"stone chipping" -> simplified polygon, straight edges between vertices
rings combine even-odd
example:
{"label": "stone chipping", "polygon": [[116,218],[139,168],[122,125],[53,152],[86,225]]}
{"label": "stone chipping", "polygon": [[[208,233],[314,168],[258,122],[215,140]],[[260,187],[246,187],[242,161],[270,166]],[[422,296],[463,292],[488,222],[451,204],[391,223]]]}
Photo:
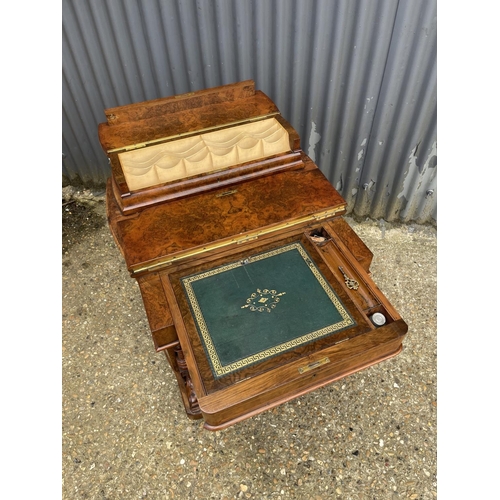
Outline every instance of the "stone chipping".
{"label": "stone chipping", "polygon": [[436,258],[437,236],[435,227],[346,217],[347,221],[375,255],[371,268],[374,281],[409,325],[402,354],[224,430],[215,432],[205,431],[201,421],[193,421],[186,417],[175,378],[164,355],[155,352],[137,283],[129,275],[106,223],[104,193],[67,186],[63,189],[62,286],[62,390],[62,499],[132,500],[139,499],[303,499],[382,500],[411,499],[429,500],[437,497],[437,366]]}

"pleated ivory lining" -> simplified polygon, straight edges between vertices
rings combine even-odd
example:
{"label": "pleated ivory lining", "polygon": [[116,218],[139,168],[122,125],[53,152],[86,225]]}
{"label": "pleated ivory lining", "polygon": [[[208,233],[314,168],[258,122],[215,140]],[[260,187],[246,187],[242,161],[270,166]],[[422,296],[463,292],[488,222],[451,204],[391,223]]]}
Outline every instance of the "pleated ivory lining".
{"label": "pleated ivory lining", "polygon": [[284,152],[290,151],[288,133],[275,118],[263,120],[173,141],[119,154],[119,158],[129,189],[132,191],[221,169],[246,162],[257,160]]}

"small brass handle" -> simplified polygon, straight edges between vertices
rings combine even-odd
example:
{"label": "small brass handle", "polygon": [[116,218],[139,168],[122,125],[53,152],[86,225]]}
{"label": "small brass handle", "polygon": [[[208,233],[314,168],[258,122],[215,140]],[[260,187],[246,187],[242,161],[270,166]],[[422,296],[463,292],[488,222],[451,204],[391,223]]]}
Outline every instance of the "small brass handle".
{"label": "small brass handle", "polygon": [[299,373],[303,374],[304,373],[308,371],[312,370],[330,362],[329,358],[327,357],[326,357],[311,363],[305,366],[298,368]]}

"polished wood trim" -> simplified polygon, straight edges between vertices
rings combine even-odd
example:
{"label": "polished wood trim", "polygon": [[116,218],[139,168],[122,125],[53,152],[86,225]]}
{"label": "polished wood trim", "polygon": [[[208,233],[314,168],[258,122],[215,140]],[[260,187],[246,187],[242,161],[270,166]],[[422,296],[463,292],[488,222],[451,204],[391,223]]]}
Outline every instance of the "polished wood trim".
{"label": "polished wood trim", "polygon": [[193,384],[193,389],[199,400],[199,397],[205,394],[205,391],[193,351],[186,329],[183,318],[176,301],[174,292],[170,283],[169,280],[162,276],[163,287],[169,303],[172,316],[175,324],[180,346],[183,352],[183,355],[191,375],[191,379]]}
{"label": "polished wood trim", "polygon": [[338,237],[344,244],[349,251],[360,263],[365,271],[369,274],[369,269],[374,255],[366,245],[346,221],[341,216],[340,218],[336,218],[328,222],[328,227],[335,232]]}
{"label": "polished wood trim", "polygon": [[98,124],[98,134],[101,145],[106,153],[122,149],[139,144],[146,144],[150,142],[174,137],[180,134],[196,134],[203,130],[212,130],[216,127],[224,127],[231,123],[241,123],[245,120],[273,115],[280,112],[275,104],[262,92],[257,91],[254,95],[231,101],[219,103],[199,108],[187,108],[171,113],[160,113],[141,119],[122,122],[112,126],[107,122]]}
{"label": "polished wood trim", "polygon": [[172,201],[177,200],[206,192],[218,190],[260,177],[272,175],[282,171],[295,170],[305,168],[301,153],[297,151],[263,159],[257,162],[253,162],[236,165],[228,169],[195,176],[135,191],[129,191],[125,181],[120,186],[115,181],[115,197],[122,213],[126,215],[139,212],[146,208]]}
{"label": "polished wood trim", "polygon": [[[394,320],[399,320],[401,317],[369,276],[361,264],[355,259],[349,258],[351,254],[344,242],[334,231],[328,232],[332,237],[331,244],[334,245],[337,252],[343,255],[344,259],[349,260],[351,263],[352,269],[355,271],[356,275],[362,277],[367,289],[371,295],[379,297],[380,301],[384,306],[387,311]],[[333,247],[328,245],[324,247],[324,252],[332,252]]]}
{"label": "polished wood trim", "polygon": [[305,169],[287,171],[237,184],[236,191],[232,196],[218,197],[217,194],[227,191],[227,187],[155,206],[142,211],[135,216],[120,218],[116,216],[109,219],[111,231],[119,236],[127,266],[133,272],[192,250],[204,248],[216,241],[223,242],[251,233],[292,224],[298,219],[311,217],[320,212],[332,211],[332,217],[344,213],[346,203],[311,160],[304,156]]}
{"label": "polished wood trim", "polygon": [[[310,235],[307,235],[312,244],[316,246],[319,253],[326,263],[345,291],[362,310],[367,310],[376,306],[380,303],[376,296],[371,291],[366,282],[366,276],[359,275],[358,269],[351,267],[351,260],[345,254],[333,245],[331,238],[322,243],[316,243],[312,241]],[[345,283],[344,277],[340,267],[352,278],[357,280],[359,287],[355,290],[349,289]],[[327,231],[325,234],[330,235]]]}
{"label": "polished wood trim", "polygon": [[[163,351],[174,372],[187,415],[192,419],[204,418],[207,430],[219,430],[400,353],[408,327],[369,276],[372,253],[341,216],[346,212],[346,202],[314,163],[300,148],[300,138],[291,125],[282,117],[273,101],[248,81],[145,102],[110,108],[105,111],[107,122],[99,125],[99,139],[110,160],[112,175],[107,185],[106,211],[111,232],[130,272],[138,281],[156,351]],[[325,337],[219,378],[214,377],[203,349],[179,280],[185,273],[228,262],[238,256],[248,255],[300,239],[355,321],[356,326],[329,338]],[[204,174],[132,191],[127,184],[117,152],[152,145],[265,118],[272,116],[287,130],[290,151],[281,143],[279,150],[283,153]],[[369,319],[372,312],[382,312],[387,318],[386,324],[378,327]],[[355,290],[345,285],[343,272],[359,283]]]}
{"label": "polished wood trim", "polygon": [[140,276],[138,282],[151,331],[156,351],[159,352],[177,343],[178,339],[168,304],[159,275],[156,273]]}
{"label": "polished wood trim", "polygon": [[249,412],[259,412],[330,383],[399,353],[401,349],[402,339],[407,329],[406,324],[400,320],[384,328],[376,329],[371,332],[314,354],[307,362],[311,362],[325,356],[330,357],[330,362],[317,370],[300,375],[298,368],[304,364],[304,360],[299,360],[281,368],[279,378],[273,377],[272,372],[243,381],[226,389],[197,399],[208,429],[215,430],[231,425],[233,419],[247,416]]}
{"label": "polished wood trim", "polygon": [[255,85],[253,79],[217,87],[195,91],[147,101],[109,108],[105,110],[108,125],[116,125],[133,121],[139,121],[156,116],[160,116],[190,109],[202,108],[216,104],[231,102],[239,99],[253,96],[255,93]]}
{"label": "polished wood trim", "polygon": [[[357,372],[368,368],[383,361],[390,359],[398,355],[402,350],[403,346],[401,345],[394,351],[382,354],[377,358],[370,361],[351,368],[323,381],[317,380],[315,384],[299,390],[295,389],[287,394],[282,394],[272,401],[265,402],[266,404],[246,413],[227,420],[217,425],[213,425],[205,421],[204,428],[210,431],[219,431],[281,405],[287,402],[302,396],[326,386]],[[207,417],[202,414],[202,419]]]}

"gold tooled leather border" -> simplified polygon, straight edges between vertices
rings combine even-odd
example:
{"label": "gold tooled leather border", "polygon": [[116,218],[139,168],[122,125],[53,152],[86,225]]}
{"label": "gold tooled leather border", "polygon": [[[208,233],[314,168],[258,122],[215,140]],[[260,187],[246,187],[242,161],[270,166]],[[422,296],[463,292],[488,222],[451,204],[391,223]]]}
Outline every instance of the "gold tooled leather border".
{"label": "gold tooled leather border", "polygon": [[[220,377],[276,355],[329,334],[356,324],[347,311],[344,306],[300,243],[296,242],[277,249],[253,256],[247,259],[244,264],[240,261],[227,264],[214,269],[181,279],[197,324],[205,345],[206,351],[210,359],[213,371],[216,377]],[[342,321],[309,333],[224,366],[220,361],[195,293],[192,287],[192,283],[250,263],[265,259],[291,250],[297,250],[308,266],[342,317]]]}

